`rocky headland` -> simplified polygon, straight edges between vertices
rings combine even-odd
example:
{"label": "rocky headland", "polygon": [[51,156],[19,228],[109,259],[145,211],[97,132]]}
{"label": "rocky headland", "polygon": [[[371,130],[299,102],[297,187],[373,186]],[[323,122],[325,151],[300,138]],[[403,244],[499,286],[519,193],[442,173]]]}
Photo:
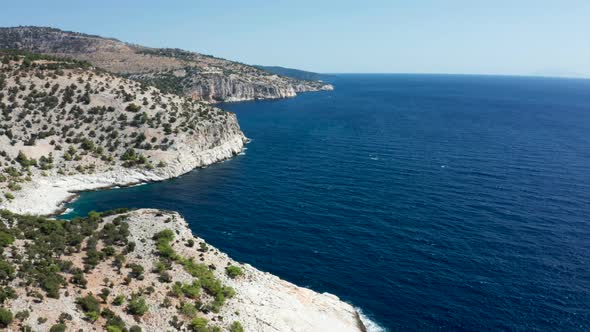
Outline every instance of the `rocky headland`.
{"label": "rocky headland", "polygon": [[[364,331],[365,327],[357,310],[331,294],[321,294],[294,285],[246,264],[238,263],[192,234],[185,220],[175,212],[154,210],[118,211],[90,214],[87,218],[65,221],[36,216],[53,213],[77,191],[167,179],[230,157],[240,152],[246,141],[234,114],[189,98],[163,92],[157,88],[104,71],[87,62],[56,58],[52,56],[6,52],[0,54],[0,209],[0,291],[0,326],[10,331],[86,331],[90,330],[127,331]],[[198,219],[192,228],[198,230]]]}
{"label": "rocky headland", "polygon": [[12,28],[0,28],[0,49],[15,49],[64,57],[85,61],[111,72],[152,85],[165,92],[170,92],[207,102],[236,101],[283,98],[292,97],[301,92],[332,90],[333,86],[317,80],[305,80],[274,74],[268,71],[244,64],[185,50],[153,48],[122,42],[116,39],[43,27],[14,27]]}

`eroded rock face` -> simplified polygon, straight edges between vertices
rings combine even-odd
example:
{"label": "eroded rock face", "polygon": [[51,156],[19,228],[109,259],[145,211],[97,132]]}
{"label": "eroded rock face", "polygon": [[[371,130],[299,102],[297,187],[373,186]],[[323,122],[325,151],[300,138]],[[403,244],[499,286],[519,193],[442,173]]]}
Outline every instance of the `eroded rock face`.
{"label": "eroded rock face", "polygon": [[49,28],[31,27],[18,27],[16,28],[0,28],[0,48],[10,48],[68,57],[86,61],[112,72],[126,75],[130,78],[151,84],[166,92],[171,92],[192,97],[199,100],[210,102],[281,98],[292,97],[301,92],[331,90],[333,87],[320,81],[302,80],[276,75],[255,67],[193,52],[176,49],[158,49],[128,44],[118,40]]}

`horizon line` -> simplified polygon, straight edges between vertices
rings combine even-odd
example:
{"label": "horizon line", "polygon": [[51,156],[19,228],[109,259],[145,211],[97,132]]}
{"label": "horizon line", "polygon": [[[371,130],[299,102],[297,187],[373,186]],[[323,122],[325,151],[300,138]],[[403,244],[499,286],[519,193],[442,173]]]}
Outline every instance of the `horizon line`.
{"label": "horizon line", "polygon": [[[480,73],[458,73],[432,72],[315,72],[316,74],[329,76],[330,75],[418,75],[445,76],[478,76],[501,77],[533,78],[567,79],[582,80],[590,80],[590,76],[568,76],[546,75],[538,74],[540,75],[532,74],[502,74]],[[291,69],[297,69],[296,67]]]}

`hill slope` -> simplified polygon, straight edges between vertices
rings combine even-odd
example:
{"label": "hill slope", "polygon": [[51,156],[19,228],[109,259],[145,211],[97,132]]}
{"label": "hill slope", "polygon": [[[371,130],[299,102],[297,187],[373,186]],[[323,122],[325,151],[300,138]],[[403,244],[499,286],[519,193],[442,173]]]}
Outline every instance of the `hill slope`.
{"label": "hill slope", "polygon": [[64,331],[64,326],[67,331],[194,331],[205,332],[224,331],[364,331],[364,327],[355,309],[332,295],[316,293],[308,289],[298,287],[246,264],[240,264],[193,235],[184,219],[175,212],[152,210],[116,211],[101,214],[93,213],[86,218],[67,221],[17,215],[0,210],[0,328],[6,328],[10,331]]}
{"label": "hill slope", "polygon": [[295,96],[298,92],[330,90],[333,86],[317,81],[308,81],[279,76],[255,67],[193,52],[176,49],[161,49],[129,44],[113,39],[43,27],[17,27],[13,28],[0,28],[0,48],[25,50],[33,52],[66,57],[87,61],[98,67],[150,84],[164,91],[192,97],[192,98],[209,102],[280,98]]}
{"label": "hill slope", "polygon": [[234,114],[191,99],[164,93],[155,88],[102,71],[95,70],[89,64],[34,55],[0,55],[0,184],[1,206],[22,213],[48,214],[56,210],[58,204],[71,196],[71,191],[93,189],[110,186],[171,178],[187,172],[196,167],[207,165],[230,157],[241,150],[245,140]]}

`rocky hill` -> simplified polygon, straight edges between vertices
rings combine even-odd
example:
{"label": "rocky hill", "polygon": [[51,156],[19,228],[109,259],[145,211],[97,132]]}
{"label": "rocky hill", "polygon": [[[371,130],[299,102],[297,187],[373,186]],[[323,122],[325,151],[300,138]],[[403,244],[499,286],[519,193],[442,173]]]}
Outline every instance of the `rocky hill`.
{"label": "rocky hill", "polygon": [[204,332],[223,331],[365,331],[364,326],[357,311],[334,296],[301,288],[247,265],[236,262],[192,234],[186,222],[177,213],[157,210],[117,211],[110,213],[91,213],[87,218],[65,221],[33,216],[55,212],[59,205],[76,191],[167,179],[230,157],[242,150],[245,138],[238,125],[235,115],[192,99],[164,93],[156,88],[94,68],[90,63],[42,55],[0,52],[0,196],[0,304],[0,329],[11,331],[190,331]]}
{"label": "rocky hill", "polygon": [[234,114],[191,99],[164,93],[153,87],[92,68],[88,63],[57,59],[45,56],[0,54],[0,183],[1,206],[22,213],[49,214],[56,210],[59,203],[67,199],[75,191],[148,181],[161,180],[177,176],[198,167],[228,158],[240,152],[245,140]]}
{"label": "rocky hill", "polygon": [[255,67],[193,52],[176,49],[164,49],[152,48],[125,43],[119,40],[43,27],[16,27],[14,28],[0,28],[0,48],[24,50],[87,61],[110,72],[124,75],[129,78],[150,84],[165,92],[174,93],[209,102],[280,98],[291,97],[300,92],[330,90],[334,87],[321,81],[301,80],[277,75]]}
{"label": "rocky hill", "polygon": [[89,214],[87,218],[64,221],[17,215],[0,210],[0,304],[0,326],[12,331],[78,331],[105,330],[113,332],[122,331],[195,331],[202,332],[225,331],[364,331],[364,326],[356,310],[332,295],[320,294],[294,285],[245,264],[240,264],[191,234],[187,224],[178,213],[154,210],[139,210]]}

